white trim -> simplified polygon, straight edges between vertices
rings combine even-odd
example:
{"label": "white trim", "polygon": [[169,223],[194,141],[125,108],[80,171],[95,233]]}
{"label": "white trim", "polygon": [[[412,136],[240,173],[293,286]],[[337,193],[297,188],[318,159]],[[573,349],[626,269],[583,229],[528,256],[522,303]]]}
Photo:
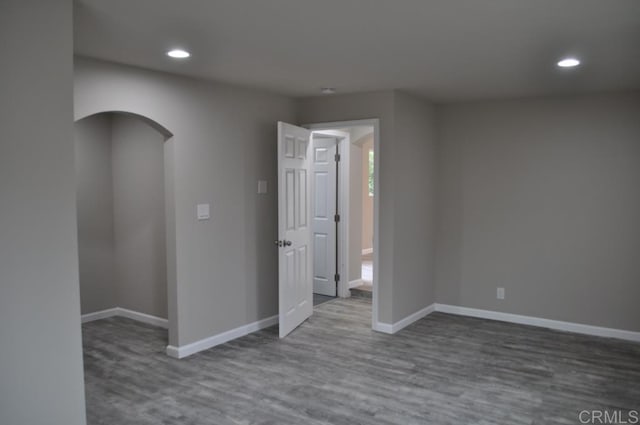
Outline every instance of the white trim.
{"label": "white trim", "polygon": [[355,288],[362,285],[363,283],[362,279],[357,279],[355,280],[349,281],[349,286],[348,284],[349,289]]}
{"label": "white trim", "polygon": [[276,325],[279,319],[277,314],[270,317],[232,329],[216,335],[211,336],[189,344],[177,347],[175,346],[167,346],[166,351],[167,355],[174,358],[181,359],[196,353],[216,346],[246,335],[256,331]]}
{"label": "white trim", "polygon": [[180,353],[178,348],[174,346],[168,345],[166,348],[166,352],[167,356],[177,359],[183,358],[181,356],[180,358]]}
{"label": "white trim", "polygon": [[81,322],[86,323],[107,318],[119,315],[117,306],[116,308],[112,308],[99,311],[91,313],[83,314],[81,317]]}
{"label": "white trim", "polygon": [[432,304],[416,312],[393,324],[392,329],[393,333],[395,333],[402,329],[419,320],[425,317],[435,311],[435,304]]}
{"label": "white trim", "polygon": [[410,315],[399,321],[392,324],[376,322],[373,327],[374,330],[390,334],[394,334],[409,325],[435,311],[444,313],[499,321],[545,328],[587,335],[620,339],[632,341],[636,342],[640,342],[640,332],[630,331],[584,324],[547,319],[501,312],[457,306],[444,304],[434,303]]}
{"label": "white trim", "polygon": [[402,329],[436,311],[436,304],[432,304],[404,318],[397,322],[390,324],[378,322],[374,328],[375,330],[386,333],[392,334],[396,333]]}
{"label": "white trim", "polygon": [[526,325],[541,327],[570,332],[595,336],[615,338],[633,341],[640,342],[640,332],[629,331],[590,325],[534,317],[479,309],[464,307],[442,304],[435,304],[435,311],[446,313],[494,320]]}
{"label": "white trim", "polygon": [[373,330],[376,331],[389,334],[393,334],[393,325],[387,323],[379,322],[375,322],[372,327]]}
{"label": "white trim", "polygon": [[142,313],[119,307],[118,308],[118,316],[124,317],[144,323],[168,329],[168,320],[163,318]]}
{"label": "white trim", "polygon": [[127,318],[159,327],[168,328],[168,320],[166,319],[131,310],[119,307],[108,309],[92,313],[85,314],[81,316],[81,322],[84,323],[116,316]]}
{"label": "white trim", "polygon": [[373,248],[366,248],[362,250],[362,255],[365,255],[373,253]]}

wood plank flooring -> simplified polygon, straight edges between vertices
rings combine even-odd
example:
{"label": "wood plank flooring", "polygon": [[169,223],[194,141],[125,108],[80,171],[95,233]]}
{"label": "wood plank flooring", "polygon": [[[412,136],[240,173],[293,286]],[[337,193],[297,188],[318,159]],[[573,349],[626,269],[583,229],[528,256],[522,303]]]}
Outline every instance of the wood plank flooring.
{"label": "wood plank flooring", "polygon": [[338,299],[315,307],[314,316],[284,340],[278,340],[277,327],[255,333],[182,360],[171,359],[163,353],[167,342],[166,331],[124,318],[112,318],[83,324],[83,336],[88,424],[132,424],[402,424],[578,424],[578,413],[584,409],[603,409],[640,410],[640,344],[478,319],[435,313],[392,336],[370,330],[371,303],[362,299]]}

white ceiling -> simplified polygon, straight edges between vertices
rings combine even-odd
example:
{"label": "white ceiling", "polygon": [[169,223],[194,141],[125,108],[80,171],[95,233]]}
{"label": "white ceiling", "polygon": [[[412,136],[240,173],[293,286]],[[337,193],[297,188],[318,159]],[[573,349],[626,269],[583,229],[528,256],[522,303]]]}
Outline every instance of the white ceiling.
{"label": "white ceiling", "polygon": [[[320,87],[333,86],[341,93],[397,88],[418,94],[439,102],[586,92],[640,88],[640,0],[134,0],[77,0],[75,14],[75,49],[77,54],[175,73],[256,87],[292,96],[319,95]],[[577,69],[558,69],[554,64],[565,55],[576,55],[584,64]],[[167,57],[163,53],[172,47],[182,47],[192,52],[192,58],[178,62]]]}

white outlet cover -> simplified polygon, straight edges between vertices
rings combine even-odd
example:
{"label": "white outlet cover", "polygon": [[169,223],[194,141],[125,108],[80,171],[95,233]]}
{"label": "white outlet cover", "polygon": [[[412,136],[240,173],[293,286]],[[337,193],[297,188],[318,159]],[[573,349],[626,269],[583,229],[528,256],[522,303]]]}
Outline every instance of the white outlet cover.
{"label": "white outlet cover", "polygon": [[504,298],[505,300],[505,289],[503,288],[497,288],[497,299],[503,300]]}
{"label": "white outlet cover", "polygon": [[265,180],[259,180],[258,183],[258,194],[266,194],[267,192],[267,181]]}
{"label": "white outlet cover", "polygon": [[208,220],[210,217],[210,205],[208,204],[197,204],[197,219],[200,220]]}

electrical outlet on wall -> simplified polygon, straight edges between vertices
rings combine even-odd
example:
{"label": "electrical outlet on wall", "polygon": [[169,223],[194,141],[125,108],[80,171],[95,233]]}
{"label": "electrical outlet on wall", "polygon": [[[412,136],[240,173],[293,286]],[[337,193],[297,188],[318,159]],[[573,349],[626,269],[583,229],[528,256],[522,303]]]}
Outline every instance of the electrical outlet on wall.
{"label": "electrical outlet on wall", "polygon": [[505,298],[505,289],[500,287],[498,287],[497,290],[497,299],[502,300],[506,299]]}

